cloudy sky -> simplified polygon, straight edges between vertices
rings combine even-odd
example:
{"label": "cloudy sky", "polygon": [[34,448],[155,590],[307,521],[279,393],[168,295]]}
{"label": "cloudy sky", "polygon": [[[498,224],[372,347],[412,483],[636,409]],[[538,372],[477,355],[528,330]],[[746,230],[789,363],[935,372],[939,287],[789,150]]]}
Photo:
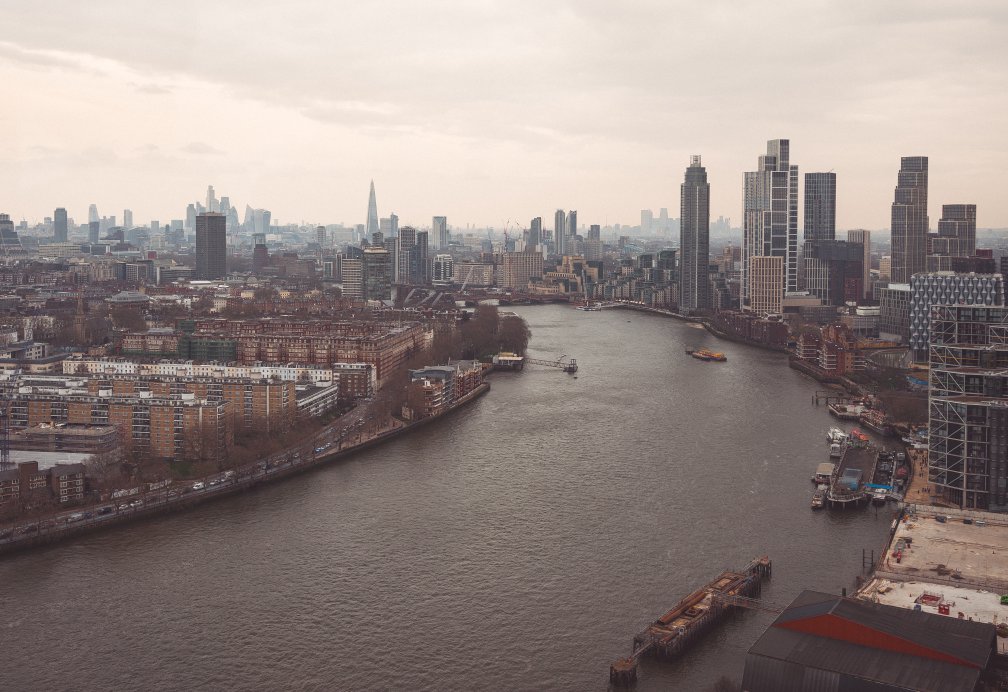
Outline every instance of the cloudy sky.
{"label": "cloudy sky", "polygon": [[886,228],[900,155],[929,155],[932,227],[944,202],[976,202],[980,227],[1008,226],[1008,40],[1008,3],[1003,0],[690,1],[402,0],[273,3],[176,0],[162,3],[66,1],[0,4],[0,84],[4,86],[0,118],[0,211],[35,222],[62,205],[80,222],[93,201],[105,216],[133,208],[136,223],[183,217],[185,205],[212,184],[243,211],[245,204],[268,207],[279,222],[364,223],[369,179],[376,180],[380,216],[395,210],[404,224],[429,225],[432,214],[446,214],[451,225],[520,223],[562,207],[578,209],[582,223],[638,223],[641,208],[667,207],[677,217],[679,184],[691,154],[702,154],[712,186],[712,215],[741,219],[742,173],[753,168],[768,138],[787,137],[800,171],[834,170],[838,176],[838,226]]}

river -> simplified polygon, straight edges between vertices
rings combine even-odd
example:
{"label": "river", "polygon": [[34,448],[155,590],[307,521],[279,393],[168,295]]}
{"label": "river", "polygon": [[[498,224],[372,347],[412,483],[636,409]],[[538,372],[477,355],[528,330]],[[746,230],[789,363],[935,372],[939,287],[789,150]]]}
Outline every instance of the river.
{"label": "river", "polygon": [[[516,308],[533,330],[529,356],[575,356],[580,366],[577,377],[533,365],[521,373],[494,374],[491,393],[442,422],[320,470],[185,512],[0,560],[0,601],[5,655],[0,688],[63,690],[315,689],[586,690],[606,688],[610,660],[629,653],[633,634],[719,571],[769,553],[775,569],[762,598],[785,605],[805,587],[838,593],[861,571],[862,549],[882,549],[891,519],[892,509],[812,513],[810,474],[826,456],[824,433],[834,422],[823,408],[810,405],[816,383],[788,368],[784,355],[726,342],[679,321],[623,310],[583,312],[564,306]],[[775,616],[758,610],[733,617],[677,662],[643,661],[638,690],[704,690],[724,674],[740,682],[746,651]],[[704,346],[727,353],[727,363],[702,363],[683,354],[687,346]]]}

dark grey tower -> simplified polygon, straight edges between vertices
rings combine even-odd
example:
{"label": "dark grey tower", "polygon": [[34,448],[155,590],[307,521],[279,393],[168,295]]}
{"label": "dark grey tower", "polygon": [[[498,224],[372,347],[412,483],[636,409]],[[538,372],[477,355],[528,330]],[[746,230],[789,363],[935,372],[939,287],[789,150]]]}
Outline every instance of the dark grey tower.
{"label": "dark grey tower", "polygon": [[223,214],[211,212],[196,216],[196,279],[207,280],[225,278],[227,274],[226,218]]}
{"label": "dark grey tower", "polygon": [[562,209],[558,209],[555,213],[554,232],[554,242],[556,254],[562,257],[565,253],[566,249],[566,217],[565,213]]}
{"label": "dark grey tower", "polygon": [[684,181],[681,188],[680,241],[681,260],[680,265],[679,300],[680,312],[687,312],[710,307],[708,270],[709,262],[709,223],[710,189],[705,168],[701,164],[701,156],[691,156],[690,166],[686,169]]}
{"label": "dark grey tower", "polygon": [[836,175],[832,172],[814,172],[805,174],[804,207],[804,242],[827,240],[835,240],[836,216]]}
{"label": "dark grey tower", "polygon": [[928,189],[928,158],[924,156],[902,157],[891,217],[891,279],[893,283],[909,284],[913,274],[926,272],[927,235],[929,227],[927,201]]}
{"label": "dark grey tower", "polygon": [[54,212],[54,242],[60,243],[67,242],[68,238],[68,220],[66,208],[57,208]]}

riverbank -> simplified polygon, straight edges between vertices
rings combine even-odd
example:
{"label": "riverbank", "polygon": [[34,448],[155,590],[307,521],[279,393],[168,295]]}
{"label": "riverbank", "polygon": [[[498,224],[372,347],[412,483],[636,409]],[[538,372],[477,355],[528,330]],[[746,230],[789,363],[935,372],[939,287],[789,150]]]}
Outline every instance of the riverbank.
{"label": "riverbank", "polygon": [[[358,416],[360,412],[352,410],[312,438],[309,444],[258,460],[252,464],[224,473],[225,479],[218,482],[204,482],[198,491],[188,481],[183,489],[170,486],[161,491],[146,494],[134,507],[136,499],[131,497],[132,502],[121,506],[115,501],[74,508],[79,515],[92,515],[73,522],[38,519],[9,526],[12,535],[0,541],[0,556],[24,550],[47,545],[104,529],[184,511],[205,503],[233,495],[252,491],[262,485],[276,482],[313,469],[345,459],[443,419],[489,392],[490,384],[485,382],[448,408],[433,416],[378,431],[370,437],[359,437],[358,441],[345,446],[340,441],[337,448],[331,452],[318,446],[320,442],[331,446],[332,437],[344,418]],[[110,513],[100,513],[101,508],[111,508]],[[35,530],[25,531],[27,526],[35,526]]]}

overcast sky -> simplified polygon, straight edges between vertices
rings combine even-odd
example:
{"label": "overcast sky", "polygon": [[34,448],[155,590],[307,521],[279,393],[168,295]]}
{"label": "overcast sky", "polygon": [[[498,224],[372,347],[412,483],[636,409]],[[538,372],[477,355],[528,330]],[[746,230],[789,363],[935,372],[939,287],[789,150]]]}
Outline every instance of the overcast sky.
{"label": "overcast sky", "polygon": [[104,216],[133,208],[135,223],[184,217],[185,206],[212,185],[243,212],[246,203],[269,208],[279,222],[364,223],[369,180],[375,180],[380,216],[396,211],[402,224],[429,225],[432,214],[447,214],[450,225],[523,225],[540,214],[549,228],[556,207],[579,209],[579,222],[637,224],[643,207],[679,215],[679,186],[691,154],[702,154],[712,187],[712,215],[741,219],[743,171],[753,169],[769,138],[790,137],[792,158],[802,172],[832,170],[838,174],[838,227],[887,228],[900,155],[929,155],[931,226],[936,227],[941,203],[976,202],[980,227],[1008,226],[1008,3],[1003,0],[949,2],[876,0],[742,2],[453,0],[255,3],[175,0],[157,3],[68,1],[0,4],[0,79],[4,100],[0,110],[0,211],[35,222],[62,205],[80,222],[93,202]]}

